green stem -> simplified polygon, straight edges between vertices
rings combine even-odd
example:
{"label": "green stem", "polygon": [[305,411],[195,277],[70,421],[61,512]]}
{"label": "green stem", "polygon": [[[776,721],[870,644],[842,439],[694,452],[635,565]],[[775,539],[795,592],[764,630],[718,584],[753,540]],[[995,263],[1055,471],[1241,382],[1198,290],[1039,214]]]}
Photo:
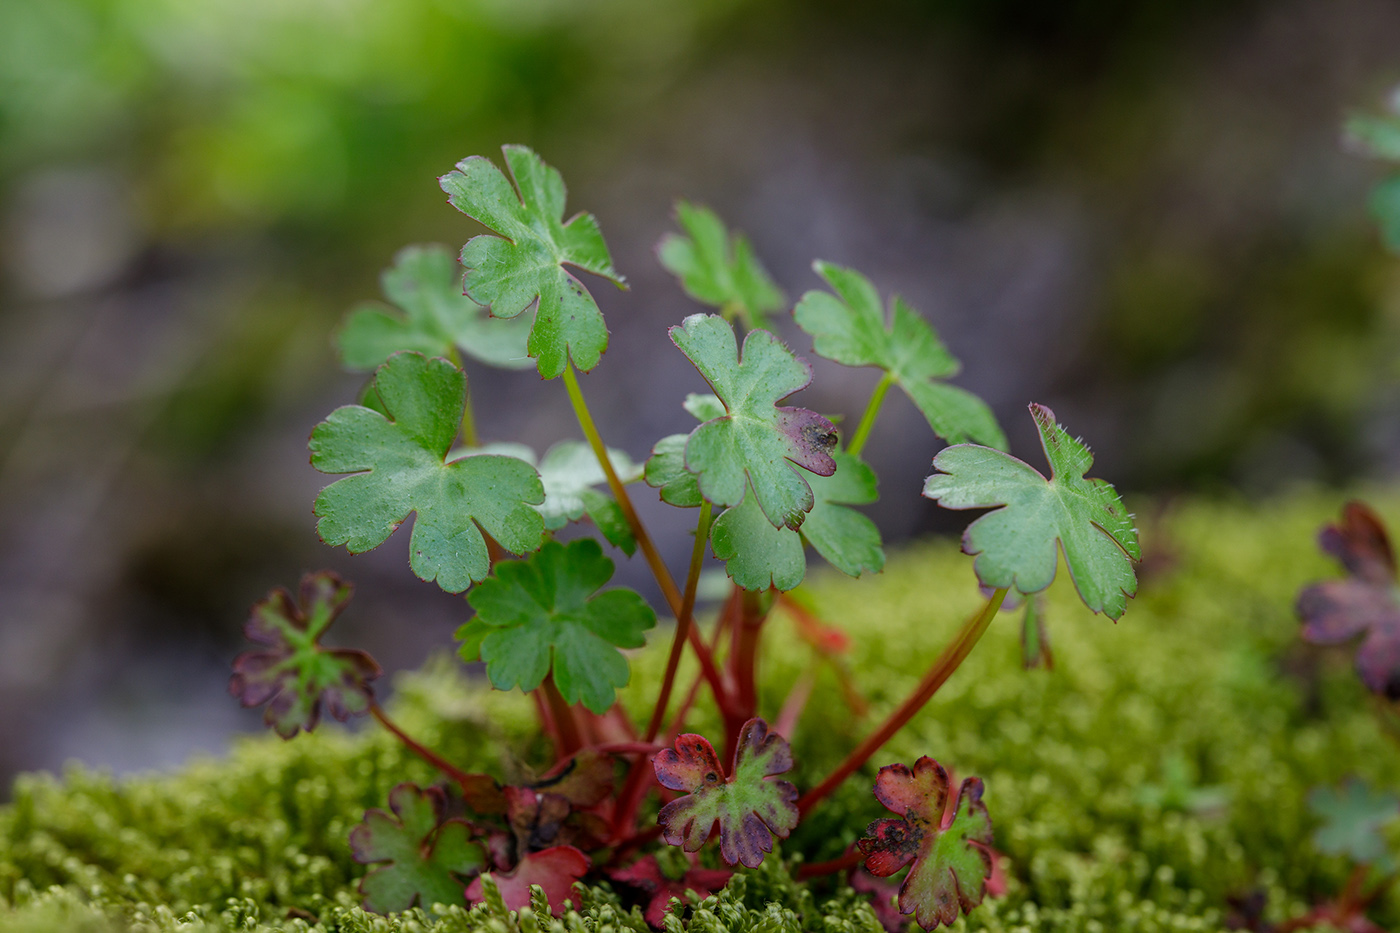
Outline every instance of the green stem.
{"label": "green stem", "polygon": [[696,596],[712,514],[712,504],[704,499],[701,506],[681,609],[662,684],[652,717],[645,734],[645,742],[652,742],[659,733],[672,692],[683,648],[693,624],[693,612]]}
{"label": "green stem", "polygon": [[691,611],[686,611],[683,596],[636,512],[624,485],[616,473],[585,401],[573,367],[570,361],[565,367],[563,378],[576,417],[607,479],[609,487],[618,503],[671,611],[677,620],[678,631],[684,631],[697,655],[703,672],[721,706],[725,705],[725,694],[720,676],[706,647],[690,624]]}
{"label": "green stem", "polygon": [[[475,423],[470,380],[468,379],[467,391],[464,401],[464,406],[460,424],[460,432],[464,446],[475,448],[480,445]],[[460,354],[455,346],[449,349],[449,359],[458,369],[462,369],[465,376],[465,370]]]}
{"label": "green stem", "polygon": [[467,774],[409,736],[389,718],[377,701],[371,700],[370,711],[376,720],[410,750],[444,774],[464,787],[472,782],[472,775]]}
{"label": "green stem", "polygon": [[858,425],[847,446],[847,452],[854,456],[858,456],[866,443],[882,406],[886,394],[895,380],[891,373],[885,372],[874,390]]}
{"label": "green stem", "polygon": [[803,816],[817,803],[828,795],[873,755],[921,709],[960,665],[980,639],[999,610],[1007,594],[1007,588],[999,588],[992,595],[983,609],[965,622],[953,639],[944,649],[916,689],[905,702],[892,713],[881,726],[852,751],[836,770],[817,787],[801,797],[796,804]]}

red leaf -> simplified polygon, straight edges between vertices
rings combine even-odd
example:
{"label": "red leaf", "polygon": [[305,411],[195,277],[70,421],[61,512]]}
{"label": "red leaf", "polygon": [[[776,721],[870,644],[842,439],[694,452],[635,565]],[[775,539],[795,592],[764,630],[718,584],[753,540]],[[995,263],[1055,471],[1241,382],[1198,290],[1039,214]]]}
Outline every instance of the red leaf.
{"label": "red leaf", "polygon": [[639,889],[650,898],[644,912],[647,922],[658,929],[662,928],[671,899],[676,897],[683,903],[689,903],[688,892],[694,892],[701,900],[723,889],[734,873],[729,871],[692,867],[679,879],[668,878],[662,871],[655,857],[649,854],[625,869],[613,870],[608,876],[613,880]]}
{"label": "red leaf", "polygon": [[[591,863],[586,854],[571,846],[561,845],[526,855],[511,873],[490,873],[508,908],[515,910],[530,906],[530,885],[538,885],[542,887],[555,917],[563,914],[565,900],[574,899],[573,884],[581,879],[589,870]],[[466,890],[466,897],[474,903],[483,901],[482,880],[478,876]]]}

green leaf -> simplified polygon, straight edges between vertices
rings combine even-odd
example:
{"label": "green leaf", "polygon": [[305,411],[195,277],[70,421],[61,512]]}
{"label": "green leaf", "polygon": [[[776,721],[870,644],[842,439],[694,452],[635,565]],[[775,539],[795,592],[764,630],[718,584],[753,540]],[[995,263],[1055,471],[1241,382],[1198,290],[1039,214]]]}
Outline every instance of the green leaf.
{"label": "green leaf", "polygon": [[622,507],[612,496],[590,489],[581,494],[586,513],[608,542],[621,550],[629,557],[635,553],[638,544]]}
{"label": "green leaf", "polygon": [[1376,117],[1359,114],[1348,119],[1345,126],[1346,136],[1357,144],[1370,156],[1393,161],[1400,161],[1400,118],[1390,115]]}
{"label": "green leaf", "polygon": [[466,387],[466,375],[446,361],[403,352],[393,355],[376,373],[375,390],[387,415],[359,405],[343,406],[315,428],[309,444],[312,466],[326,474],[355,473],[324,488],[314,502],[320,537],[330,545],[345,545],[352,554],[378,547],[412,512],[417,514],[410,543],[410,565],[421,580],[436,580],[445,591],[459,592],[486,577],[491,567],[482,528],[508,551],[521,554],[539,547],[544,522],[532,506],[542,503],[545,493],[535,469],[513,457],[479,456],[445,460],[458,429]]}
{"label": "green leaf", "polygon": [[1360,864],[1389,863],[1391,856],[1385,840],[1380,831],[1383,826],[1400,815],[1400,801],[1395,796],[1372,791],[1360,780],[1352,777],[1338,789],[1324,787],[1314,789],[1308,796],[1308,808],[1323,821],[1314,836],[1314,842],[1321,851],[1330,854],[1344,854]]}
{"label": "green leaf", "polygon": [[504,146],[503,150],[514,184],[487,158],[474,155],[458,163],[455,170],[438,179],[451,204],[498,235],[475,236],[462,248],[461,263],[466,267],[465,292],[473,300],[490,308],[494,317],[513,318],[538,301],[528,343],[528,354],[537,359],[539,374],[549,380],[562,374],[570,359],[583,372],[595,367],[608,343],[608,333],[597,304],[582,283],[563,267],[567,264],[606,278],[623,288],[624,280],[616,273],[596,220],[591,214],[581,213],[563,222],[566,193],[561,175],[525,146]]}
{"label": "green leaf", "polygon": [[796,467],[821,475],[831,475],[837,467],[829,452],[836,442],[835,428],[827,419],[807,409],[777,406],[778,401],[810,384],[811,369],[767,331],[756,330],[747,334],[741,360],[733,329],[722,317],[694,314],[669,331],[672,340],[702,374],[726,408],[726,414],[702,424],[692,432],[685,448],[685,468],[696,475],[703,496],[718,505],[738,505],[749,486],[772,526],[798,528],[815,502],[809,485]]}
{"label": "green leaf", "polygon": [[1370,196],[1369,205],[1372,215],[1380,227],[1386,247],[1393,252],[1400,253],[1400,175],[1386,180],[1377,186]]}
{"label": "green leaf", "polygon": [[773,838],[786,838],[798,822],[797,789],[791,782],[773,778],[792,769],[793,761],[788,741],[770,730],[764,719],[749,719],[741,729],[731,772],[727,780],[712,746],[702,735],[687,734],[677,737],[674,750],[664,749],[653,758],[654,769],[661,785],[687,794],[665,805],[657,816],[666,841],[691,853],[704,846],[715,824],[719,824],[721,856],[727,864],[757,867],[771,850]]}
{"label": "green leaf", "polygon": [[957,375],[961,366],[939,339],[932,327],[897,295],[891,299],[888,323],[875,288],[861,273],[818,260],[813,266],[837,294],[807,291],[793,312],[798,325],[812,337],[817,354],[847,366],[877,366],[889,374],[913,401],[936,434],[954,445],[970,441],[1005,450],[1006,439],[989,407],[976,395],[942,381]]}
{"label": "green leaf", "polygon": [[857,842],[866,857],[865,868],[877,877],[886,877],[913,863],[900,888],[898,904],[901,914],[913,914],[918,924],[927,930],[956,922],[960,909],[965,914],[982,902],[993,864],[988,848],[993,842],[991,820],[981,799],[984,789],[982,780],[973,776],[962,781],[951,820],[946,811],[950,789],[948,773],[936,761],[925,756],[918,759],[913,769],[899,763],[879,769],[873,793],[886,808],[899,815],[898,819],[880,819],[869,824],[866,836]]}
{"label": "green leaf", "polygon": [[454,636],[460,643],[458,647],[458,653],[464,662],[473,663],[481,660],[481,646],[486,636],[493,632],[494,628],[484,622],[479,618],[474,617],[458,628]]}
{"label": "green leaf", "polygon": [[725,416],[727,412],[724,405],[715,394],[688,393],[683,403],[683,407],[701,423]]}
{"label": "green leaf", "polygon": [[378,809],[367,810],[363,822],[352,830],[349,841],[354,859],[363,864],[385,863],[369,872],[359,883],[367,909],[382,913],[405,911],[416,904],[429,912],[434,904],[464,905],[466,894],[466,878],[475,877],[486,865],[486,854],[481,845],[471,840],[472,827],[461,819],[445,819],[446,796],[439,787],[423,789],[406,782],[395,787],[389,794],[390,814]]}
{"label": "green leaf", "polygon": [[726,562],[726,571],[737,585],[750,591],[763,591],[771,586],[784,591],[792,589],[802,582],[805,575],[806,563],[802,542],[798,533],[785,527],[774,528],[758,506],[754,496],[745,496],[739,505],[727,509],[714,521],[711,531],[711,546],[716,557]]}
{"label": "green leaf", "polygon": [[1000,451],[974,445],[945,447],[933,460],[936,473],[927,479],[923,494],[948,509],[998,508],[970,524],[963,537],[964,552],[976,556],[975,571],[985,587],[1014,589],[1027,595],[1049,587],[1056,573],[1058,542],[1082,601],[1092,610],[1118,619],[1126,609],[1126,599],[1137,591],[1132,561],[1142,559],[1137,532],[1113,485],[1101,480],[1084,478],[1093,460],[1088,447],[1068,435],[1045,405],[1030,405],[1053,476],[1048,480],[1027,464]]}
{"label": "green leaf", "polygon": [[718,308],[728,321],[740,316],[748,330],[767,327],[766,315],[782,307],[785,299],[755,256],[747,239],[741,234],[730,234],[713,210],[678,200],[676,208],[677,221],[688,235],[667,234],[658,245],[658,256],[662,265],[678,277],[685,292],[697,301]]}
{"label": "green leaf", "polygon": [[395,352],[408,349],[430,356],[450,357],[454,347],[488,365],[510,369],[532,368],[525,346],[532,322],[529,314],[506,320],[490,317],[484,308],[467,298],[462,289],[463,269],[443,246],[410,246],[397,253],[394,265],[381,276],[383,292],[395,309],[366,303],[351,311],[336,338],[345,365],[352,370],[372,370]]}
{"label": "green leaf", "polygon": [[323,648],[318,642],[349,602],[353,586],[327,570],[303,576],[297,600],[280,587],[254,606],[244,629],[245,635],[263,648],[242,653],[234,661],[228,690],[246,708],[268,703],[263,721],[284,738],[292,738],[299,730],[312,731],[318,723],[323,706],[339,722],[369,711],[374,696],[369,682],[382,674],[379,665],[365,651]]}
{"label": "green leaf", "polygon": [[685,448],[690,436],[682,434],[669,435],[657,442],[645,466],[644,478],[648,485],[660,489],[660,498],[671,505],[686,508],[699,507],[703,500],[698,483],[698,477],[685,468]]}
{"label": "green leaf", "polygon": [[566,546],[551,540],[527,561],[499,564],[494,577],[478,586],[467,598],[481,622],[496,628],[481,644],[480,653],[493,686],[505,691],[517,685],[524,691],[534,690],[551,671],[562,696],[571,703],[581,702],[594,713],[604,713],[615,701],[615,688],[627,685],[630,667],[618,648],[639,648],[645,643],[643,632],[655,624],[655,613],[636,592],[622,587],[594,595],[612,577],[614,565],[594,539],[579,539]]}

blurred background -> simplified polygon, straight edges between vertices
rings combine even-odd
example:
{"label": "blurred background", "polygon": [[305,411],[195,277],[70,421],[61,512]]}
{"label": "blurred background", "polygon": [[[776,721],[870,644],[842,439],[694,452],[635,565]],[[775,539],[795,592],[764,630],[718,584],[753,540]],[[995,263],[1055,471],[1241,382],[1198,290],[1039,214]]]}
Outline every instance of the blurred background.
{"label": "blurred background", "polygon": [[[920,309],[966,365],[959,382],[993,404],[1018,452],[1039,463],[1026,402],[1045,401],[1097,450],[1096,474],[1158,499],[1195,491],[1272,495],[1297,483],[1341,484],[1393,474],[1400,463],[1400,266],[1383,252],[1364,205],[1384,168],[1346,151],[1338,128],[1351,109],[1376,110],[1400,75],[1400,6],[1386,0],[865,0],[200,0],[0,0],[0,789],[17,769],[54,768],[70,757],[123,770],[170,765],[260,723],[224,693],[248,605],[308,569],[337,568],[359,586],[337,642],[368,647],[390,669],[415,666],[465,618],[463,603],[408,573],[403,536],[358,559],[317,543],[310,508],[325,479],[307,466],[308,431],[364,382],[338,370],[329,337],[348,305],[378,295],[378,273],[407,242],[461,243],[481,229],[446,205],[435,179],[461,157],[526,142],[565,174],[572,210],[594,211],[632,291],[597,288],[614,344],[585,387],[608,441],[640,459],[659,436],[691,428],[679,399],[703,385],[665,339],[664,327],[697,310],[652,257],[677,195],[707,203],[747,234],[791,301],[817,285],[812,258],[852,264]],[[871,510],[889,540],[956,527],[916,494],[938,445],[911,405],[893,394],[868,448],[885,500]],[[470,367],[484,437],[536,445],[579,435],[558,384]],[[857,416],[877,374],[816,363],[818,380],[797,404]],[[668,514],[645,489],[637,496],[678,564],[691,517]],[[622,577],[652,595],[639,559]],[[787,321],[784,336],[803,354],[811,343]]]}

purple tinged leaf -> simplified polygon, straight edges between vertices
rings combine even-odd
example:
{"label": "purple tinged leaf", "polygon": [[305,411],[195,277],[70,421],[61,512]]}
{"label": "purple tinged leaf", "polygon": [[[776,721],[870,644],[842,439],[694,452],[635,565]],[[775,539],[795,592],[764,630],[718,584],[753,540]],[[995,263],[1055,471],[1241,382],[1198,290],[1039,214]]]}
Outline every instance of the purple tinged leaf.
{"label": "purple tinged leaf", "polygon": [[255,605],[244,629],[247,637],[264,648],[241,653],[234,661],[228,691],[246,708],[268,703],[263,721],[285,739],[302,730],[309,732],[316,727],[323,709],[340,722],[369,711],[373,694],[369,682],[379,676],[382,669],[366,652],[348,649],[326,649],[318,642],[350,600],[353,586],[329,571],[304,575],[297,600],[280,587]]}
{"label": "purple tinged leaf", "polygon": [[486,865],[485,851],[472,838],[472,826],[459,819],[444,819],[447,798],[439,787],[423,789],[405,782],[391,790],[388,801],[393,815],[377,809],[367,811],[363,822],[352,830],[349,841],[354,859],[363,864],[386,863],[368,873],[359,883],[366,909],[382,913],[403,911],[417,904],[427,910],[437,903],[451,905],[464,902],[465,878],[477,875]]}
{"label": "purple tinged leaf", "polygon": [[[513,871],[507,873],[493,872],[489,874],[509,909],[518,910],[530,906],[530,885],[538,885],[543,889],[555,917],[563,914],[565,901],[574,897],[572,885],[584,877],[592,863],[583,852],[569,845],[559,845],[525,856]],[[467,889],[466,896],[473,903],[480,903],[484,898],[482,877],[477,877]]]}
{"label": "purple tinged leaf", "polygon": [[612,880],[638,889],[649,898],[644,913],[646,921],[655,928],[662,929],[671,900],[678,899],[683,903],[688,903],[691,893],[701,900],[722,890],[733,875],[732,871],[692,867],[679,879],[669,878],[661,869],[655,856],[647,855],[626,868],[607,873]]}
{"label": "purple tinged leaf", "polygon": [[1395,596],[1396,577],[1395,562],[1389,538],[1378,516],[1367,506],[1357,501],[1344,505],[1341,524],[1324,526],[1319,536],[1319,547],[1342,563],[1350,575],[1348,579],[1327,581],[1309,586],[1300,593],[1295,608],[1304,624],[1301,637],[1315,645],[1336,645],[1364,635],[1355,660],[1357,672],[1370,691],[1391,699],[1400,699],[1400,609]]}
{"label": "purple tinged leaf", "polygon": [[688,794],[663,806],[658,818],[665,840],[690,852],[698,851],[707,841],[715,824],[719,823],[721,855],[726,863],[757,867],[771,850],[773,838],[786,838],[798,822],[797,789],[792,783],[772,777],[789,771],[794,766],[788,741],[770,730],[765,720],[754,718],[743,725],[728,781],[711,744],[703,736],[687,734],[677,737],[675,748],[663,750],[652,759],[656,774],[662,786]]}
{"label": "purple tinged leaf", "polygon": [[993,866],[989,848],[992,842],[992,826],[985,806],[981,801],[984,783],[976,777],[963,780],[954,809],[948,811],[949,777],[943,766],[927,756],[919,758],[912,769],[902,764],[887,765],[878,773],[873,792],[883,805],[901,818],[872,821],[858,845],[867,856],[865,868],[878,877],[886,877],[913,863],[898,893],[900,912],[914,915],[919,925],[929,930],[956,922],[960,910],[965,914],[982,902]]}

